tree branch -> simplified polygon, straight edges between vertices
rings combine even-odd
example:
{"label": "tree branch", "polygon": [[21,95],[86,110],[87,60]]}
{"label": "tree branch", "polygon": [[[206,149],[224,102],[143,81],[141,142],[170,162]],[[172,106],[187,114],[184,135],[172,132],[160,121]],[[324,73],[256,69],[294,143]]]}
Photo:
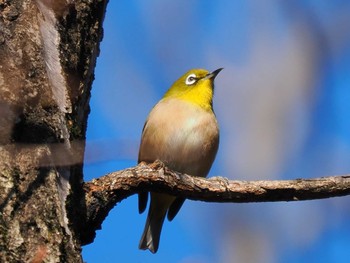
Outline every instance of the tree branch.
{"label": "tree branch", "polygon": [[161,162],[157,161],[149,165],[142,163],[137,166],[120,171],[111,173],[89,182],[85,183],[84,188],[86,196],[87,220],[85,234],[82,238],[82,242],[85,244],[92,242],[94,238],[96,230],[100,228],[103,221],[110,211],[117,203],[130,196],[139,192],[146,191],[163,192],[193,200],[198,200],[208,202],[230,202],[234,203],[253,202],[290,201],[309,200],[327,198],[339,196],[350,195],[350,175],[334,176],[310,179],[281,180],[265,181],[245,181],[231,180],[221,177],[213,177],[208,179],[177,173],[165,167]]}

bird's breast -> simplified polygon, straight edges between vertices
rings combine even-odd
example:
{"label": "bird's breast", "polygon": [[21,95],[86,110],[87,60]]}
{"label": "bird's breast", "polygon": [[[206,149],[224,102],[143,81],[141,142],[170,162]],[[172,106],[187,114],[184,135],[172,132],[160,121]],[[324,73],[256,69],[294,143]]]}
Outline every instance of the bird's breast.
{"label": "bird's breast", "polygon": [[168,99],[166,100],[161,100],[153,109],[149,115],[143,131],[139,155],[139,161],[153,162],[158,159],[162,161],[172,169],[180,172],[198,176],[206,176],[215,157],[218,148],[219,136],[219,130],[215,116],[212,111],[206,111],[188,102],[176,99]]}

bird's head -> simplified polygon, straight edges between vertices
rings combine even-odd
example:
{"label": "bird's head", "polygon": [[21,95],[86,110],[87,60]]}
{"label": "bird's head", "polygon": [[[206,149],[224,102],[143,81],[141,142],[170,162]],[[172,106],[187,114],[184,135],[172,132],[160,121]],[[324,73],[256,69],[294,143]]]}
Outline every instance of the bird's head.
{"label": "bird's head", "polygon": [[181,77],[176,81],[174,83],[166,93],[163,98],[175,98],[187,101],[196,105],[206,110],[212,110],[212,103],[214,88],[214,80],[217,75],[222,69],[222,67],[212,72],[202,69],[194,69],[190,70]]}

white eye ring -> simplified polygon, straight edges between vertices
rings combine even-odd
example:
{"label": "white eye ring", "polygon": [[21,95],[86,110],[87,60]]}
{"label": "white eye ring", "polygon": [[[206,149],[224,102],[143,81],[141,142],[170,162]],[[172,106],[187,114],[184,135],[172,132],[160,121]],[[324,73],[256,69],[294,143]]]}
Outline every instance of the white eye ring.
{"label": "white eye ring", "polygon": [[185,85],[190,85],[194,84],[197,80],[197,78],[195,74],[190,74],[186,79],[185,83],[187,84]]}

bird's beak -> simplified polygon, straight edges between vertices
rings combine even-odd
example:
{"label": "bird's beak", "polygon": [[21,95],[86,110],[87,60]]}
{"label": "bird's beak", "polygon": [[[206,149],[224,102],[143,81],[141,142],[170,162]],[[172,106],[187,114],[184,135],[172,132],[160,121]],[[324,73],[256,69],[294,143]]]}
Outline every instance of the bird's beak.
{"label": "bird's beak", "polygon": [[214,80],[215,78],[223,68],[220,68],[210,73],[205,76],[206,79],[210,79]]}

